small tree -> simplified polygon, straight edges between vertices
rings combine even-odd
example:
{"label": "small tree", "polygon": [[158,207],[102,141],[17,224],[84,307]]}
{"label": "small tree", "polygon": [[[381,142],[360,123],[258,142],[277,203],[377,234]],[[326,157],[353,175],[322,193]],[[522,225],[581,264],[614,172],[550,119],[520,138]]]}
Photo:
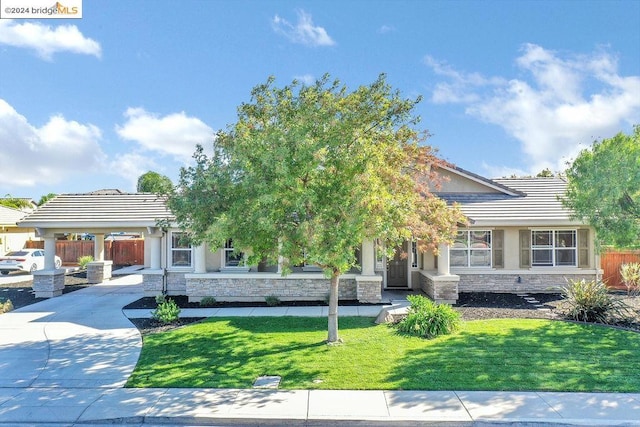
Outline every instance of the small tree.
{"label": "small tree", "polygon": [[152,171],[148,171],[139,177],[137,183],[137,192],[147,192],[159,194],[166,194],[170,193],[173,187],[173,183],[171,181],[168,177]]}
{"label": "small tree", "polygon": [[41,196],[41,197],[37,203],[38,206],[42,206],[43,205],[50,200],[56,197],[58,195],[55,193],[48,193],[48,194]]}
{"label": "small tree", "polygon": [[328,326],[328,342],[338,341],[338,297],[339,277],[356,265],[355,251],[365,239],[380,238],[392,249],[408,239],[416,239],[421,249],[437,250],[437,245],[452,240],[457,223],[465,220],[458,209],[433,196],[428,187],[436,180],[433,166],[441,163],[430,148],[419,144],[425,135],[412,128],[419,120],[411,114],[417,101],[404,99],[386,83],[384,74],[369,86],[362,86],[350,93],[338,80],[332,82],[327,75],[309,87],[296,81],[282,88],[275,87],[273,78],[253,89],[251,101],[238,107],[238,120],[225,131],[218,131],[211,158],[199,146],[194,156],[195,166],[181,169],[180,182],[169,199],[169,205],[179,224],[188,232],[193,243],[207,242],[214,247],[221,247],[227,239],[233,238],[234,246],[249,252],[249,264],[256,264],[264,259],[274,262],[285,259],[284,274],[290,272],[290,266],[305,262],[320,267],[330,280]]}
{"label": "small tree", "polygon": [[632,135],[618,134],[612,138],[594,142],[592,148],[583,150],[578,156],[566,172],[568,180],[568,189],[563,204],[573,210],[577,218],[585,219],[595,228],[600,242],[621,247],[640,246],[640,125],[636,125]]}

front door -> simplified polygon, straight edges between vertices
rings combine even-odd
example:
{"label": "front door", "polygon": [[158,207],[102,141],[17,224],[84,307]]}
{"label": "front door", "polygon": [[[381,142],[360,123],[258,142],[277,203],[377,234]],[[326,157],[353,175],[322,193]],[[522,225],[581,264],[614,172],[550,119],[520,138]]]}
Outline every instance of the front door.
{"label": "front door", "polygon": [[388,260],[387,265],[387,288],[408,288],[408,282],[407,277],[408,263],[407,254],[404,245],[403,246],[396,248],[393,259]]}

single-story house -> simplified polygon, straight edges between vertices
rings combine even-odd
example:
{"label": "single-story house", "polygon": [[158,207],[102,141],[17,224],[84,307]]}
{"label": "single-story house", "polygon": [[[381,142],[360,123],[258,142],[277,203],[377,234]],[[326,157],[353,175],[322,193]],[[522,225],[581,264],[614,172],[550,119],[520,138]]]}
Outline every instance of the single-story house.
{"label": "single-story house", "polygon": [[[456,167],[443,167],[440,173],[446,178],[436,194],[451,203],[457,202],[468,219],[468,225],[460,229],[454,244],[441,246],[439,256],[418,251],[416,242],[406,242],[403,248],[393,259],[384,258],[374,238],[364,241],[358,253],[360,268],[342,276],[339,295],[340,299],[379,303],[383,289],[421,289],[438,302],[456,302],[459,292],[485,291],[492,292],[554,292],[569,279],[597,279],[601,274],[592,228],[572,218],[558,198],[566,191],[566,182],[560,178],[522,178],[490,180]],[[104,244],[104,235],[115,231],[141,232],[145,240],[145,262],[142,270],[145,295],[152,296],[159,294],[186,295],[194,302],[210,295],[220,301],[263,301],[268,296],[276,296],[282,300],[324,300],[328,292],[328,279],[314,266],[300,265],[289,275],[282,276],[279,265],[244,265],[242,254],[235,253],[232,238],[222,248],[192,247],[183,243],[181,229],[158,227],[158,220],[171,220],[172,216],[162,198],[148,193],[126,193],[104,190],[94,193],[60,195],[20,222],[19,226],[35,228],[45,242],[45,249],[54,247],[56,234],[74,232],[86,232],[96,235],[96,261],[89,266],[91,280],[101,281],[110,277],[111,265],[100,256],[100,246]],[[33,284],[40,296],[53,296],[62,292],[49,250],[47,266]]]}
{"label": "single-story house", "polygon": [[35,239],[35,230],[32,228],[20,228],[16,225],[22,218],[26,216],[28,212],[0,205],[0,255],[4,255],[8,252],[22,249],[27,241]]}

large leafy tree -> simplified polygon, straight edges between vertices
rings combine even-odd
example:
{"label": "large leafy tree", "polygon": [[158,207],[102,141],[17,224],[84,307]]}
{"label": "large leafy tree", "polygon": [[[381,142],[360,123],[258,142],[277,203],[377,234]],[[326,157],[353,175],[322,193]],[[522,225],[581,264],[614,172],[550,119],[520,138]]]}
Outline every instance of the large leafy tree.
{"label": "large leafy tree", "polygon": [[620,133],[611,138],[595,141],[592,147],[581,152],[566,172],[568,180],[568,191],[563,201],[565,205],[574,211],[576,217],[587,220],[596,230],[601,243],[623,247],[640,245],[640,125],[636,125],[632,135]]}
{"label": "large leafy tree", "polygon": [[4,198],[0,198],[0,205],[19,210],[23,209],[32,208],[32,204],[30,203],[28,199],[14,197],[7,193]]}
{"label": "large leafy tree", "polygon": [[429,147],[420,145],[425,135],[414,129],[419,119],[412,114],[418,100],[404,99],[386,83],[384,74],[371,84],[349,92],[346,86],[326,75],[311,86],[296,81],[282,88],[276,87],[273,78],[253,89],[251,101],[240,106],[236,123],[217,133],[212,156],[206,155],[200,146],[195,153],[195,166],[182,169],[179,183],[169,199],[170,206],[181,226],[189,232],[193,243],[206,241],[214,247],[221,247],[226,239],[233,238],[234,246],[248,252],[251,265],[265,259],[274,262],[285,259],[284,273],[303,261],[321,267],[330,281],[328,327],[328,342],[338,341],[338,297],[339,277],[356,265],[355,252],[366,238],[380,238],[392,249],[407,239],[417,239],[421,249],[437,250],[438,244],[452,240],[457,223],[464,220],[458,209],[449,207],[428,190],[436,178],[433,166],[440,163]]}
{"label": "large leafy tree", "polygon": [[153,171],[149,171],[139,176],[137,183],[137,192],[147,192],[159,194],[168,194],[173,189],[173,184],[171,180],[166,176]]}

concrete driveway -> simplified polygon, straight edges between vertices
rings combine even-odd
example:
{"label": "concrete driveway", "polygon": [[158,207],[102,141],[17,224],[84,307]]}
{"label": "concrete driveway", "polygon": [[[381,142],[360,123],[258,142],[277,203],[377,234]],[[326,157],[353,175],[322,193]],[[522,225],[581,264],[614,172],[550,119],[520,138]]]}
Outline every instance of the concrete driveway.
{"label": "concrete driveway", "polygon": [[135,367],[142,344],[140,334],[122,313],[122,307],[142,296],[141,276],[132,275],[54,298],[13,311],[0,316],[0,387],[46,387],[81,388],[122,387]]}

